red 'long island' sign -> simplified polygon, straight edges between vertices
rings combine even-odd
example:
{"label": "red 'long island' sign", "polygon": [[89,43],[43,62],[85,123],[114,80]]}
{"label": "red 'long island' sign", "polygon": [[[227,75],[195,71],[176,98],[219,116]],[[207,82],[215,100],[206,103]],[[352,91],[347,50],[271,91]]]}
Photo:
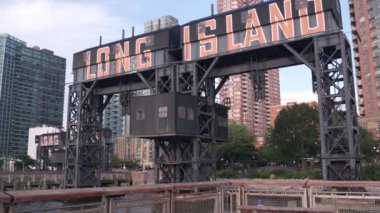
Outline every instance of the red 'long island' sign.
{"label": "red 'long island' sign", "polygon": [[158,31],[129,38],[89,49],[75,54],[73,66],[74,72],[74,78],[76,82],[90,80],[152,69],[163,66],[170,62],[179,59],[169,53],[173,48],[181,49],[182,53],[179,58],[184,61],[200,60],[221,54],[225,55],[267,45],[272,45],[278,42],[291,39],[297,39],[320,33],[329,32],[335,30],[341,30],[341,20],[339,0],[277,0],[250,6],[244,8],[194,21],[184,25]]}

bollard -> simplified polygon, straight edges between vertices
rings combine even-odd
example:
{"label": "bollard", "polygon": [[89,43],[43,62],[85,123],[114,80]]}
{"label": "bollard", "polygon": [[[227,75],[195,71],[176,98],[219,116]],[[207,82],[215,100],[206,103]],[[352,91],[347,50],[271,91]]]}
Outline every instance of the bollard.
{"label": "bollard", "polygon": [[112,212],[111,205],[111,199],[104,196],[102,198],[103,207],[103,211],[104,213],[111,212]]}
{"label": "bollard", "polygon": [[31,182],[29,181],[27,181],[27,190],[31,190]]}

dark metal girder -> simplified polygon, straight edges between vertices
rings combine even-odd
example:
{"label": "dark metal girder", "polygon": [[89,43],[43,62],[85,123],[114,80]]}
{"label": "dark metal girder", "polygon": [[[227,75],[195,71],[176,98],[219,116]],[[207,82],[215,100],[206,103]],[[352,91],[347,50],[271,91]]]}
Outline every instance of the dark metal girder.
{"label": "dark metal girder", "polygon": [[317,86],[319,105],[320,128],[321,142],[321,157],[323,173],[324,180],[360,180],[360,152],[358,148],[358,136],[356,115],[353,88],[353,77],[352,70],[347,62],[350,61],[349,45],[343,33],[314,38],[315,61],[316,67],[315,79]]}
{"label": "dark metal girder", "polygon": [[111,100],[113,96],[113,94],[108,94],[106,99],[102,105],[100,109],[100,111],[104,111],[104,110],[107,106]]}
{"label": "dark metal girder", "polygon": [[65,187],[85,187],[100,186],[100,169],[102,164],[101,157],[101,142],[100,131],[102,127],[102,108],[104,107],[103,96],[97,96],[92,93],[95,87],[95,81],[90,88],[87,88],[83,85],[74,85],[70,87],[69,98],[68,129],[67,134],[65,176]]}
{"label": "dark metal girder", "polygon": [[[95,95],[106,95],[118,93],[122,93],[132,91],[140,90],[145,89],[147,88],[144,82],[131,82],[131,83],[127,83],[122,85],[118,85],[106,87],[100,87],[95,89],[94,92]],[[147,83],[151,85],[155,82],[153,81],[149,82]]]}
{"label": "dark metal girder", "polygon": [[92,82],[91,87],[85,92],[87,93],[81,101],[81,106],[79,107],[83,107],[83,105],[88,99],[88,98],[93,91],[98,81],[96,80]]}
{"label": "dark metal girder", "polygon": [[[357,165],[361,158],[358,154],[357,133],[357,123],[355,112],[354,93],[349,51],[341,32],[329,35],[313,35],[314,39],[307,38],[300,41],[288,41],[262,47],[248,48],[241,53],[220,55],[195,62],[184,64],[167,65],[145,72],[139,72],[118,78],[102,79],[95,85],[86,84],[85,90],[71,96],[68,124],[71,138],[67,148],[68,166],[67,177],[76,181],[86,177],[92,181],[97,170],[86,167],[77,167],[81,159],[79,155],[82,148],[86,151],[84,144],[97,141],[97,135],[100,112],[93,102],[99,96],[148,88],[153,95],[170,91],[174,92],[188,93],[199,98],[200,121],[199,136],[193,137],[173,138],[165,140],[155,140],[156,181],[160,180],[160,173],[164,181],[175,182],[210,180],[215,167],[213,146],[216,142],[215,135],[215,97],[221,88],[220,84],[215,90],[214,77],[223,77],[221,86],[230,75],[250,72],[254,66],[259,71],[301,64],[305,64],[313,70],[314,88],[318,91],[319,101],[323,172],[325,178],[351,179],[359,178],[360,169]],[[157,69],[164,69],[168,66],[183,67],[174,71],[173,75],[162,76],[158,76]],[[96,155],[97,150],[87,150],[88,155],[84,157],[90,159]],[[260,54],[260,60],[252,62],[251,57]],[[341,114],[338,109],[344,105],[346,110]],[[342,63],[335,61],[336,58],[342,58]],[[333,122],[334,116],[339,116],[338,120]],[[82,177],[77,174],[81,172],[85,172]],[[97,165],[89,162],[88,166]],[[210,65],[206,70],[205,65]],[[173,86],[169,90],[169,84]],[[341,118],[345,118],[346,124]],[[83,144],[80,140],[86,140]],[[272,49],[277,48],[278,52]],[[93,112],[98,110],[98,114]]]}
{"label": "dark metal girder", "polygon": [[155,92],[153,88],[149,83],[147,79],[139,72],[137,72],[137,74],[142,81],[145,85],[151,92],[151,94],[154,94]]}
{"label": "dark metal girder", "polygon": [[215,90],[214,99],[216,96],[220,91],[224,85],[225,83],[229,78],[229,76],[226,76],[222,77],[222,78],[221,82],[220,82]]}
{"label": "dark metal girder", "polygon": [[302,55],[292,48],[289,44],[285,43],[282,45],[290,52],[295,56],[304,64],[315,73],[316,72],[316,68],[306,60],[305,59]]}
{"label": "dark metal girder", "polygon": [[[251,63],[247,60],[246,62],[241,64],[237,64],[225,67],[217,67],[209,74],[209,78],[213,78],[234,75],[239,74],[246,73],[251,71],[252,67],[259,67],[263,69],[261,70],[266,70],[280,68],[297,65],[302,65],[302,61],[301,63],[296,56],[287,56],[282,58],[270,59],[262,61],[255,62],[255,61]],[[309,57],[314,55],[312,54],[308,55],[304,57]]]}
{"label": "dark metal girder", "polygon": [[197,85],[197,90],[199,90],[200,86],[205,80],[209,75],[211,71],[212,71],[219,59],[219,57],[215,57],[211,64],[207,69],[202,77],[199,81]]}

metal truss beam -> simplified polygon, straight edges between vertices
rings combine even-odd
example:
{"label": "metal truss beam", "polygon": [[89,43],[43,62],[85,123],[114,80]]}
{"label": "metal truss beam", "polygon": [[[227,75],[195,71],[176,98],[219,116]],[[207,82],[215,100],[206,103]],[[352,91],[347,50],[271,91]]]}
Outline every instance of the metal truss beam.
{"label": "metal truss beam", "polygon": [[141,80],[145,85],[151,92],[151,94],[154,94],[155,92],[153,88],[149,83],[147,79],[139,72],[137,72],[137,74]]}
{"label": "metal truss beam", "polygon": [[99,186],[100,184],[100,177],[102,162],[102,145],[101,141],[102,121],[103,96],[97,96],[93,94],[95,81],[89,89],[82,84],[71,85],[69,93],[69,111],[68,116],[66,150],[65,167],[64,171],[65,175],[65,182],[64,184],[66,188],[90,187]]}
{"label": "metal truss beam", "polygon": [[81,107],[83,107],[83,105],[88,99],[90,95],[90,93],[91,95],[98,81],[96,79],[92,84],[90,88],[88,89],[84,87],[84,88],[86,91],[87,89],[86,94],[81,101]]}
{"label": "metal truss beam", "polygon": [[324,180],[360,180],[361,172],[360,162],[361,158],[358,140],[358,132],[354,86],[353,74],[351,58],[350,46],[343,32],[331,35],[315,38],[314,41],[316,73],[316,81],[319,104],[320,130],[321,144],[321,155],[323,174]]}
{"label": "metal truss beam", "polygon": [[222,77],[222,78],[217,87],[215,90],[214,98],[216,98],[216,96],[220,91],[226,82],[229,78],[229,76],[226,76]]}
{"label": "metal truss beam", "polygon": [[179,138],[175,141],[155,140],[156,169],[156,183],[170,183],[193,182],[206,181],[215,180],[214,171],[215,173],[215,143],[208,139],[194,138]]}
{"label": "metal truss beam", "polygon": [[[312,42],[302,49],[297,50],[289,44],[283,44],[284,47],[295,56],[297,60],[303,63],[312,70],[313,76],[313,91],[318,92],[321,146],[321,156],[323,176],[324,180],[360,180],[360,155],[358,141],[358,134],[353,75],[351,60],[350,46],[343,33],[330,34],[331,35],[314,38]],[[313,49],[314,55],[314,59],[310,58],[310,50]]]}
{"label": "metal truss beam", "polygon": [[158,93],[170,92],[174,92],[176,89],[176,85],[175,70],[176,72],[175,66],[171,66],[167,67],[156,70],[156,84],[155,88],[157,88],[156,90],[160,92]]}
{"label": "metal truss beam", "polygon": [[100,111],[104,111],[104,110],[107,106],[111,100],[113,96],[113,94],[110,94],[106,96],[106,99],[102,105],[100,109]]}
{"label": "metal truss beam", "polygon": [[[189,182],[213,180],[216,163],[214,147],[216,143],[215,134],[215,99],[217,94],[230,75],[249,72],[255,67],[259,71],[293,65],[304,64],[312,70],[313,76],[313,90],[318,92],[320,125],[321,149],[321,156],[324,180],[360,180],[360,155],[357,137],[358,135],[353,76],[350,48],[342,32],[329,35],[306,39],[301,43],[291,41],[277,46],[285,55],[264,55],[265,60],[250,61],[248,57],[243,58],[238,62],[229,64],[228,60],[219,61],[219,56],[212,61],[207,60],[182,64],[171,64],[166,67],[143,73],[136,72],[139,80],[119,79],[120,85],[113,84],[109,87],[104,83],[95,81],[91,86],[87,87],[83,84],[77,84],[70,87],[69,111],[66,150],[65,187],[76,187],[95,186],[99,185],[99,179],[101,160],[101,140],[102,112],[114,93],[123,93],[122,98],[123,109],[128,113],[129,99],[131,90],[148,88],[152,94],[175,92],[196,96],[199,102],[199,131],[197,137],[175,137],[155,140],[155,154],[156,182]],[[215,77],[222,77],[222,81],[215,87]],[[260,54],[257,50],[250,54]],[[104,102],[104,95],[109,95]]]}
{"label": "metal truss beam", "polygon": [[197,89],[199,89],[201,85],[209,75],[212,70],[215,66],[219,59],[219,57],[218,57],[214,58],[214,59],[211,64],[202,76],[197,85]]}
{"label": "metal truss beam", "polygon": [[[299,53],[288,44],[286,44],[286,43],[282,45],[290,52],[305,65],[311,70],[315,73],[316,71],[316,67],[310,63],[310,62],[306,60],[302,54],[303,50],[301,53]],[[305,47],[307,48],[311,46],[309,46],[309,45]]]}
{"label": "metal truss beam", "polygon": [[[174,91],[199,97],[199,137],[181,137],[162,140],[155,140],[156,183],[168,183],[209,181],[215,179],[216,160],[215,147],[216,140],[214,139],[215,131],[214,127],[215,123],[215,97],[217,92],[215,89],[215,79],[206,79],[219,59],[215,59],[209,64],[207,70],[198,64],[194,63],[178,65],[176,69],[171,71],[158,70],[157,87],[157,92],[161,93]],[[223,77],[218,92],[221,86],[229,77]],[[171,72],[176,70],[176,76]]]}

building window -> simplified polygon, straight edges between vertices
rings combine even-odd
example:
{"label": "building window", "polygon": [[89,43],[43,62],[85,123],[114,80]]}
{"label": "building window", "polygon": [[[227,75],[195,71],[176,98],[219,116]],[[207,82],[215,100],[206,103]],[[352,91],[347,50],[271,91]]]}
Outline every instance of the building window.
{"label": "building window", "polygon": [[194,120],[194,110],[190,108],[187,108],[187,112],[188,120]]}
{"label": "building window", "polygon": [[178,117],[184,119],[186,118],[186,108],[181,106],[179,107],[178,108]]}
{"label": "building window", "polygon": [[161,118],[166,118],[167,116],[167,109],[168,111],[167,106],[163,106],[165,107],[159,107],[158,112],[158,117]]}
{"label": "building window", "polygon": [[141,121],[145,119],[145,114],[143,109],[138,109],[136,115],[136,120]]}

